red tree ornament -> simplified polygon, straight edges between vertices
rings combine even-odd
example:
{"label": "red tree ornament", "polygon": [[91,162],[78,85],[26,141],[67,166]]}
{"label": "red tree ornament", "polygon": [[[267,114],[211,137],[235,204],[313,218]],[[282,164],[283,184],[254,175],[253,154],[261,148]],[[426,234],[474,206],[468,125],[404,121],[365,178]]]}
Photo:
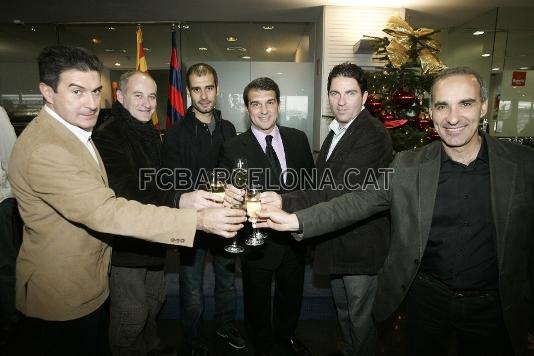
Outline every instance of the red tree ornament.
{"label": "red tree ornament", "polygon": [[413,92],[401,89],[398,89],[393,95],[393,101],[394,105],[398,107],[403,109],[407,109],[411,107],[415,102],[416,100],[416,96]]}
{"label": "red tree ornament", "polygon": [[373,116],[378,117],[379,117],[381,112],[383,108],[383,103],[381,102],[379,97],[375,94],[369,94],[366,101],[365,106]]}
{"label": "red tree ornament", "polygon": [[421,112],[418,116],[416,120],[416,122],[418,126],[421,130],[425,130],[429,127],[430,127],[432,122],[428,113],[424,112]]}

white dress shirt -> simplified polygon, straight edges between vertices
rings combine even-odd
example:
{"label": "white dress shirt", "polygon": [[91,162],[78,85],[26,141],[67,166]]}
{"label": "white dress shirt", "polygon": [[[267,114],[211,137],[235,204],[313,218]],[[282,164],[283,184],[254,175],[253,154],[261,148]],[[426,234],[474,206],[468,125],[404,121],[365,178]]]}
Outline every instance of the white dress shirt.
{"label": "white dress shirt", "polygon": [[343,136],[349,126],[353,123],[357,116],[352,119],[352,120],[342,127],[341,126],[338,121],[334,119],[330,124],[329,126],[330,130],[332,130],[334,134],[329,150],[326,157],[327,161],[336,146],[340,140]]}
{"label": "white dress shirt", "polygon": [[81,128],[71,124],[66,121],[62,118],[54,111],[46,105],[44,107],[47,112],[54,118],[63,125],[77,137],[84,145],[89,151],[92,156],[98,164],[98,160],[95,149],[91,141],[91,137],[92,131],[87,131]]}

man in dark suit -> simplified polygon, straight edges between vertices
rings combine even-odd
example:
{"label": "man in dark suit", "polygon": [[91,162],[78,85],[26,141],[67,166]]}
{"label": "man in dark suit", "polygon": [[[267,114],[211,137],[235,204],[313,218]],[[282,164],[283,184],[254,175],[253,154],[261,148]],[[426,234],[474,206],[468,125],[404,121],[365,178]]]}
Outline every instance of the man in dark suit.
{"label": "man in dark suit", "polygon": [[[268,355],[276,337],[286,344],[295,355],[310,355],[309,351],[294,335],[298,322],[302,299],[305,257],[305,246],[300,245],[283,233],[269,231],[264,246],[249,248],[242,257],[245,313],[247,328],[254,344],[256,355]],[[304,133],[298,130],[276,125],[279,111],[280,92],[277,84],[271,78],[258,78],[248,84],[244,91],[243,97],[251,120],[251,126],[248,131],[225,142],[221,162],[222,167],[230,168],[235,158],[243,158],[247,160],[249,171],[256,169],[255,179],[251,179],[248,184],[278,186],[280,192],[286,187],[298,188],[297,175],[287,173],[286,169],[298,173],[304,170],[310,172],[313,167],[313,160],[308,141]],[[273,320],[271,324],[271,287],[273,276],[276,284],[273,309]]]}
{"label": "man in dark suit", "polygon": [[[355,64],[344,63],[334,66],[328,77],[327,90],[331,111],[336,115],[330,126],[330,131],[322,146],[316,162],[319,177],[332,174],[334,185],[325,188],[303,191],[297,191],[281,195],[274,192],[262,192],[262,203],[280,206],[291,212],[305,208],[348,192],[350,188],[362,183],[371,174],[377,174],[379,168],[388,167],[392,158],[392,145],[390,137],[382,123],[371,115],[363,106],[367,98],[367,79],[362,69]],[[387,252],[389,237],[389,221],[386,213],[380,213],[370,218],[326,235],[322,237],[315,249],[314,270],[317,274],[325,274],[330,276],[332,294],[336,306],[338,319],[344,342],[337,355],[372,355],[376,346],[376,331],[372,318],[372,309],[377,287],[377,273],[382,266]]]}
{"label": "man in dark suit", "polygon": [[534,208],[534,152],[531,148],[497,140],[478,131],[479,120],[487,113],[487,93],[478,74],[469,68],[448,68],[436,77],[432,90],[431,113],[435,128],[442,140],[419,149],[399,153],[391,164],[394,171],[390,181],[383,179],[380,188],[357,191],[290,215],[279,211],[259,212],[263,216],[271,219],[261,225],[281,230],[302,231],[301,237],[307,238],[345,227],[380,211],[391,209],[392,238],[388,257],[379,276],[379,286],[374,310],[377,320],[385,320],[406,298],[410,355],[447,355],[451,336],[456,335],[460,355],[527,355],[528,296],[533,282],[528,269],[532,262],[534,226],[532,215]]}

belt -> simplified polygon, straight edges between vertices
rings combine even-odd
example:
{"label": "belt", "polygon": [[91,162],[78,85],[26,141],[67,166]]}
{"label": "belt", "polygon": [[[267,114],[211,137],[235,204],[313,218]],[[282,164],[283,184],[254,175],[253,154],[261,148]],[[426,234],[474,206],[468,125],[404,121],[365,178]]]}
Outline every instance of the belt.
{"label": "belt", "polygon": [[430,274],[419,271],[418,276],[423,279],[437,287],[450,293],[452,297],[469,298],[474,297],[495,296],[499,295],[497,289],[484,290],[472,289],[463,290],[457,289],[452,289],[445,283]]}

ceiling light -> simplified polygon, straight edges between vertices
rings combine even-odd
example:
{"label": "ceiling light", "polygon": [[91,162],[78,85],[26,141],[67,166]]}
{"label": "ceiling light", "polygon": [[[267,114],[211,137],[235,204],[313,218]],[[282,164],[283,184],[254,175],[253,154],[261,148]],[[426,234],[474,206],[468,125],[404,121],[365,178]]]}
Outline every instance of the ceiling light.
{"label": "ceiling light", "polygon": [[274,28],[274,26],[272,25],[264,25],[263,24],[262,29],[267,30],[273,30]]}
{"label": "ceiling light", "polygon": [[481,30],[476,30],[478,31],[473,32],[473,35],[477,36],[482,35],[485,33],[485,32]]}
{"label": "ceiling light", "polygon": [[527,70],[530,68],[526,66],[522,66],[524,67],[519,67],[520,70]]}
{"label": "ceiling light", "polygon": [[239,51],[243,52],[247,51],[247,49],[243,47],[237,46],[231,46],[226,48],[227,51]]}
{"label": "ceiling light", "polygon": [[36,27],[32,27],[30,28],[32,32],[36,32],[37,31]]}
{"label": "ceiling light", "polygon": [[488,57],[491,55],[488,53],[484,53],[480,56],[484,57]]}
{"label": "ceiling light", "polygon": [[116,28],[112,26],[108,26],[107,28],[106,26],[107,30],[113,31],[117,29]]}
{"label": "ceiling light", "polygon": [[240,58],[248,60],[252,59],[250,58],[252,57],[248,56],[244,55],[246,56],[241,56]]}
{"label": "ceiling light", "polygon": [[95,36],[91,38],[90,41],[93,44],[100,44],[102,42],[101,39],[100,39]]}
{"label": "ceiling light", "polygon": [[273,51],[273,48],[271,47],[269,47],[264,50],[268,53],[269,53]]}
{"label": "ceiling light", "polygon": [[201,51],[207,51],[209,50],[205,47],[199,47],[198,50]]}
{"label": "ceiling light", "polygon": [[236,36],[227,36],[226,39],[227,42],[236,42],[238,40]]}
{"label": "ceiling light", "polygon": [[182,25],[178,27],[181,27],[183,29],[189,29],[190,27],[190,26],[186,24],[182,24]]}
{"label": "ceiling light", "polygon": [[115,62],[114,65],[118,67],[119,66],[121,66],[121,63],[117,62]]}
{"label": "ceiling light", "polygon": [[492,71],[498,71],[501,69],[499,67],[496,67],[492,68]]}

